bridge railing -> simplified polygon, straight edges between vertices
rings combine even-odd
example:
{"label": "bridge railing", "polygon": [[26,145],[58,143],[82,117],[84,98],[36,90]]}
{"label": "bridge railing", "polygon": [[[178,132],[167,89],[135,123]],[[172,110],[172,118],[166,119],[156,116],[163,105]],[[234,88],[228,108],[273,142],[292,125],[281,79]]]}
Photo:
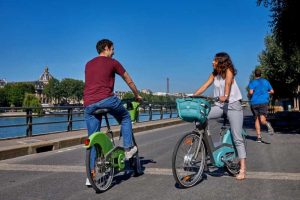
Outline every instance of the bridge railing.
{"label": "bridge railing", "polygon": [[[50,106],[48,107],[40,107],[42,108],[34,107],[0,107],[0,139],[16,138],[23,137],[30,137],[34,135],[45,134],[49,134],[59,132],[70,131],[84,129],[85,127],[78,128],[74,128],[74,124],[84,122],[84,106]],[[157,120],[168,118],[174,118],[178,117],[177,115],[176,104],[161,103],[160,102],[156,103],[144,103],[140,105],[137,120],[137,122]],[[45,132],[41,133],[34,133],[35,127],[40,126],[46,126],[54,124],[59,124],[61,130]],[[12,128],[16,128],[19,127],[23,127],[21,132],[25,132],[11,135],[8,133],[4,134],[3,129]],[[44,122],[40,120],[34,120],[36,119],[40,119],[44,117],[49,117],[52,116],[52,120]],[[16,117],[17,119],[23,118],[22,122],[18,123],[6,123],[11,120],[11,121],[15,121]],[[102,127],[106,126],[105,121],[106,120],[102,120]],[[113,121],[113,117],[109,115],[109,119]],[[25,126],[25,131],[23,130]],[[76,116],[76,119],[73,117]]]}

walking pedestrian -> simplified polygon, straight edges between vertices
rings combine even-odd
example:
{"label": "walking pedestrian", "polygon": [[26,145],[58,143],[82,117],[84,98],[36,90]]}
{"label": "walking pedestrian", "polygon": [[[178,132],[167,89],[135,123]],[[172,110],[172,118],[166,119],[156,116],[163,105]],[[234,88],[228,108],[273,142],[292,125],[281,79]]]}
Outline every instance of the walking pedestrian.
{"label": "walking pedestrian", "polygon": [[274,134],[274,131],[271,125],[267,120],[268,107],[270,94],[274,94],[274,91],[271,85],[268,80],[261,77],[261,70],[258,68],[254,71],[255,79],[251,81],[250,82],[248,86],[249,90],[249,94],[251,98],[250,105],[251,103],[251,109],[253,114],[255,118],[255,126],[257,137],[257,142],[262,143],[261,128],[260,124],[266,125],[268,129],[269,134]]}

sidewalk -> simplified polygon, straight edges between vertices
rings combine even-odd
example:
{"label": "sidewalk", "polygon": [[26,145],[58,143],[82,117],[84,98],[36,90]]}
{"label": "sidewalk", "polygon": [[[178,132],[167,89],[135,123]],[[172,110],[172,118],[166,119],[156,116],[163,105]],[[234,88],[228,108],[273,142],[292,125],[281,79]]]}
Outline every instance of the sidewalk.
{"label": "sidewalk", "polygon": [[[14,139],[0,140],[0,160],[8,159],[26,155],[31,154],[38,153],[55,150],[72,146],[76,145],[83,144],[84,140],[87,136],[87,132],[84,128],[83,130],[73,131],[34,136],[33,137],[21,138]],[[133,124],[133,129],[134,133],[163,127],[168,126],[174,125],[184,122],[178,118],[168,119],[150,121],[138,123]],[[120,126],[111,126],[112,131],[114,132],[114,136],[119,136]],[[101,131],[106,131],[105,126]]]}

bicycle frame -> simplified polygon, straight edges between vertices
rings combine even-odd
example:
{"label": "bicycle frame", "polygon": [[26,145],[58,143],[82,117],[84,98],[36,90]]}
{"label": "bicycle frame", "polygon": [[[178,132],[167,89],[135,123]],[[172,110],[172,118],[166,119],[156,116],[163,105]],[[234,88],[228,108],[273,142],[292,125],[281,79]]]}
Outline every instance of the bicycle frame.
{"label": "bicycle frame", "polygon": [[[101,148],[104,154],[105,158],[109,158],[110,157],[114,162],[113,161],[113,166],[114,168],[118,168],[118,170],[123,170],[125,167],[125,149],[119,146],[115,146],[113,138],[113,133],[110,128],[110,126],[108,120],[107,114],[104,114],[107,126],[107,133],[101,132],[96,132],[89,136],[88,140],[86,141],[85,142],[85,148],[90,149],[88,148],[92,148],[95,145],[99,145]],[[110,133],[112,138],[109,138],[106,134]]]}
{"label": "bicycle frame", "polygon": [[[224,136],[223,136],[221,145],[215,146],[212,139],[211,135],[210,135],[207,127],[207,123],[205,123],[204,127],[197,127],[194,131],[201,136],[199,137],[203,139],[205,147],[206,145],[207,152],[210,158],[213,165],[217,167],[223,167],[227,160],[234,159],[237,155],[236,149],[233,140],[230,129],[226,129]],[[198,146],[199,146],[200,149],[200,143]],[[201,142],[201,140],[198,141]]]}

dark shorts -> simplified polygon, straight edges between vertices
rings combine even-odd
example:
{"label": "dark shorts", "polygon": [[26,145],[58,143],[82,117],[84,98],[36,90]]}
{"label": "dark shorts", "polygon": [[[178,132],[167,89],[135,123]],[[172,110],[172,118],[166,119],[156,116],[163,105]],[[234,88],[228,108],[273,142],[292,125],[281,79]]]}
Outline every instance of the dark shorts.
{"label": "dark shorts", "polygon": [[256,105],[251,105],[251,110],[254,116],[258,116],[263,115],[267,116],[268,110],[268,104],[258,104]]}

